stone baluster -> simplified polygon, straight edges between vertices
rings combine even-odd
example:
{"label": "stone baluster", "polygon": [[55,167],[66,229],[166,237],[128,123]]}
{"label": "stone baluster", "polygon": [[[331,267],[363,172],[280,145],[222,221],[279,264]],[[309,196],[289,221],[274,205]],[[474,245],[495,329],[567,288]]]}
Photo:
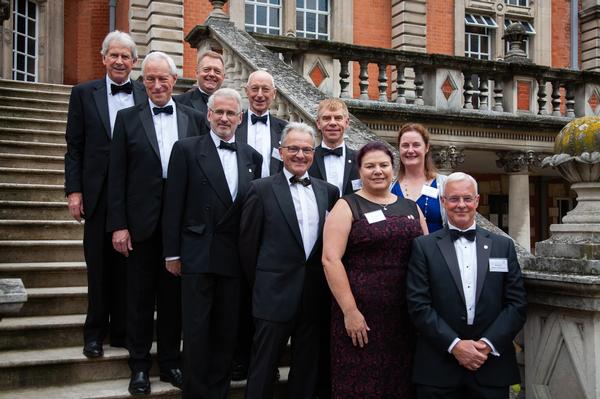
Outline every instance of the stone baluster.
{"label": "stone baluster", "polygon": [[349,70],[349,60],[344,58],[339,60],[340,64],[340,74],[339,72],[340,79],[339,84],[340,82],[340,98],[351,98],[351,95],[349,91],[350,80],[349,79],[350,75]]}
{"label": "stone baluster", "polygon": [[493,111],[500,112],[504,112],[503,101],[503,81],[501,75],[496,75],[494,78],[494,95],[493,93],[494,100]]}
{"label": "stone baluster", "polygon": [[359,63],[360,67],[359,78],[359,83],[360,93],[359,100],[369,100],[368,89],[369,84],[368,77],[368,60],[360,60]]}
{"label": "stone baluster", "polygon": [[405,81],[405,66],[402,64],[396,64],[397,80],[396,78],[397,86],[397,94],[396,103],[402,104],[406,104],[405,89],[404,85]]}
{"label": "stone baluster", "polygon": [[472,74],[468,71],[464,71],[463,74],[464,78],[463,95],[464,99],[464,103],[463,108],[466,109],[473,109],[472,99],[473,95],[473,91]]}
{"label": "stone baluster", "polygon": [[479,76],[479,99],[478,110],[488,110],[489,105],[488,104],[489,87],[488,86],[488,79],[487,75],[481,74]]}
{"label": "stone baluster", "polygon": [[565,98],[566,100],[566,116],[570,118],[574,118],[575,116],[575,93],[574,86],[571,82],[565,86],[566,90]]}
{"label": "stone baluster", "polygon": [[210,14],[209,16],[214,17],[225,18],[229,19],[229,16],[225,13],[223,9],[228,0],[209,0],[213,7],[213,9]]}
{"label": "stone baluster", "polygon": [[552,102],[551,100],[552,106],[552,115],[555,116],[561,116],[561,112],[560,107],[561,103],[560,88],[560,81],[556,80],[552,82],[552,95],[551,93]]}
{"label": "stone baluster", "polygon": [[423,94],[424,90],[424,77],[423,68],[419,66],[414,67],[415,76],[414,80],[415,90],[415,98],[414,105],[420,106],[424,104]]}
{"label": "stone baluster", "polygon": [[379,71],[378,77],[379,101],[381,101],[385,102],[388,100],[387,95],[387,89],[388,87],[386,69],[387,65],[385,63],[381,62],[382,63],[378,63],[378,73]]}
{"label": "stone baluster", "polygon": [[547,115],[548,113],[546,106],[547,101],[546,98],[546,82],[544,78],[540,77],[541,78],[537,78],[538,88],[537,96],[538,110],[538,115]]}

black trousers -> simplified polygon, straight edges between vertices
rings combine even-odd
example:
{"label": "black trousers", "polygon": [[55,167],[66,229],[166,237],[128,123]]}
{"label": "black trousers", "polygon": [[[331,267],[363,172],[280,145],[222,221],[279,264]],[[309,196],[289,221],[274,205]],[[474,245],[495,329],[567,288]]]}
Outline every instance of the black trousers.
{"label": "black trousers", "polygon": [[126,346],[126,278],[127,274],[126,263],[126,258],[112,248],[112,233],[106,233],[106,223],[107,203],[106,192],[104,188],[99,199],[94,214],[85,219],[83,240],[85,261],[87,266],[88,294],[87,293],[88,303],[87,314],[84,326],[84,342],[97,341],[103,343],[108,334],[112,346]]}
{"label": "black trousers", "polygon": [[226,399],[229,390],[231,377],[231,368],[236,340],[239,309],[240,283],[242,279],[212,274],[189,274],[181,277],[184,344],[183,357],[184,381],[182,399]]}
{"label": "black trousers", "polygon": [[252,342],[254,331],[254,322],[251,309],[252,305],[252,293],[248,281],[244,278],[241,282],[241,293],[240,295],[238,333],[234,358],[234,364],[240,364],[248,368],[250,361]]}
{"label": "black trousers", "polygon": [[127,335],[127,342],[130,356],[129,365],[133,372],[149,371],[151,367],[151,361],[150,350],[152,345],[154,328],[154,312],[156,308],[156,333],[159,368],[163,370],[180,367],[181,323],[181,289],[180,278],[171,274],[166,270],[163,256],[161,228],[157,228],[147,240],[132,243],[133,248],[127,259],[127,310],[128,314]]}
{"label": "black trousers", "polygon": [[509,399],[509,387],[493,387],[480,385],[476,380],[472,372],[464,371],[461,383],[458,387],[438,387],[426,385],[416,385],[417,397],[419,399]]}

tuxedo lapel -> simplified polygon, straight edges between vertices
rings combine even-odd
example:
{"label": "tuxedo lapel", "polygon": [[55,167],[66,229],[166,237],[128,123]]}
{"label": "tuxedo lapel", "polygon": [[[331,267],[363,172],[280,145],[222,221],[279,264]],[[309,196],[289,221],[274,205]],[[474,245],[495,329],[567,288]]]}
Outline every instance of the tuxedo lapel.
{"label": "tuxedo lapel", "polygon": [[136,84],[138,83],[132,80],[133,90],[134,104],[137,105],[143,103],[144,101],[148,102],[146,93],[145,88],[142,84]]}
{"label": "tuxedo lapel", "polygon": [[247,144],[248,142],[248,121],[247,123],[248,117],[248,111],[244,112],[242,117],[242,121],[238,127],[237,128],[235,133],[236,141]]}
{"label": "tuxedo lapel", "polygon": [[323,239],[321,232],[322,232],[326,214],[328,206],[328,202],[327,191],[326,186],[321,182],[316,179],[312,179],[311,181],[317,204],[319,219],[318,238],[314,245],[309,258],[313,255],[313,252],[317,249],[319,240]]}
{"label": "tuxedo lapel", "polygon": [[146,135],[151,145],[151,146],[160,161],[160,152],[158,147],[158,143],[155,130],[149,103],[145,101],[139,108],[139,116],[141,120]]}
{"label": "tuxedo lapel", "polygon": [[278,203],[286,221],[291,229],[295,237],[300,248],[304,248],[301,234],[289,185],[283,172],[279,172],[275,177],[272,188]]}
{"label": "tuxedo lapel", "polygon": [[199,89],[195,88],[193,93],[191,97],[191,101],[194,107],[198,110],[205,110],[207,109],[207,105],[202,98]]}
{"label": "tuxedo lapel", "polygon": [[96,90],[94,91],[93,96],[97,110],[103,125],[105,129],[105,132],[110,139],[111,135],[110,118],[109,112],[106,83],[106,79],[98,80],[98,85],[96,86]]}
{"label": "tuxedo lapel", "polygon": [[239,146],[236,154],[237,158],[238,172],[238,197],[241,197],[247,191],[249,184],[252,179],[254,175],[254,167],[250,158],[249,157],[249,153]]}
{"label": "tuxedo lapel", "polygon": [[177,109],[176,112],[177,121],[178,133],[178,139],[182,139],[186,137],[187,137],[188,128],[189,122],[189,118],[187,114],[180,109]]}
{"label": "tuxedo lapel", "polygon": [[327,180],[326,167],[325,169],[324,160],[324,155],[322,146],[318,146],[316,149],[315,153],[315,157],[314,161],[316,162],[317,168],[320,174],[320,178],[323,180]]}
{"label": "tuxedo lapel", "polygon": [[[354,160],[355,156],[354,152],[347,147],[344,143],[345,151],[344,172],[342,188],[345,190],[348,184],[349,179],[350,175],[350,172],[353,167]],[[343,195],[345,193],[343,192],[339,194]]]}
{"label": "tuxedo lapel", "polygon": [[477,304],[486,278],[492,245],[492,241],[489,237],[489,233],[477,227],[476,234],[476,245],[477,267],[477,277],[476,296],[475,303]]}
{"label": "tuxedo lapel", "polygon": [[465,298],[457,256],[454,246],[453,242],[447,229],[446,229],[444,235],[438,240],[437,244],[441,251],[447,266],[458,289],[461,295],[460,295],[463,302],[465,302]]}
{"label": "tuxedo lapel", "polygon": [[232,200],[231,195],[218,153],[210,135],[203,135],[199,141],[198,139],[197,157],[198,163],[206,176],[210,184],[213,188],[219,199],[228,207],[232,205]]}
{"label": "tuxedo lapel", "polygon": [[271,146],[271,151],[269,155],[270,158],[269,163],[269,167],[270,175],[277,173],[281,168],[281,161],[277,159],[272,156],[273,148],[279,148],[280,144],[280,136],[281,130],[279,124],[279,122],[272,117],[271,113],[269,113],[269,119]]}

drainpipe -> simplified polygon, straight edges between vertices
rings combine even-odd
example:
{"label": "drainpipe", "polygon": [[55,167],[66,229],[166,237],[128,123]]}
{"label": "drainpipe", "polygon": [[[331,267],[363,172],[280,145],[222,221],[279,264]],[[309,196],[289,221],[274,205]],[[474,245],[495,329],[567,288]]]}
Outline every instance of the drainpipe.
{"label": "drainpipe", "polygon": [[579,27],[578,4],[578,0],[571,0],[571,8],[570,12],[571,16],[571,30],[570,34],[571,38],[571,62],[570,60],[572,70],[579,70]]}
{"label": "drainpipe", "polygon": [[110,0],[108,1],[109,11],[109,32],[115,31],[116,27],[116,12],[117,0]]}

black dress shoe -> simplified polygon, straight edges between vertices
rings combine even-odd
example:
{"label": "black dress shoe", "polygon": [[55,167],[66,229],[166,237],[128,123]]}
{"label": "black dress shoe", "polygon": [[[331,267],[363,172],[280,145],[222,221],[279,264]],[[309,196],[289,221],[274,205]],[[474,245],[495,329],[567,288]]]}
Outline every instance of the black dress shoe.
{"label": "black dress shoe", "polygon": [[182,371],[178,368],[172,368],[174,369],[162,370],[160,373],[160,381],[167,382],[180,389],[182,388],[183,380]]}
{"label": "black dress shoe", "polygon": [[145,395],[150,394],[151,390],[148,372],[139,371],[141,372],[132,372],[132,373],[128,389],[129,393],[134,396],[139,395]]}
{"label": "black dress shoe", "polygon": [[232,368],[232,373],[231,377],[232,381],[239,381],[246,380],[247,378],[248,373],[248,369],[246,365],[242,363],[239,363],[235,362]]}
{"label": "black dress shoe", "polygon": [[95,358],[103,356],[104,352],[103,351],[102,343],[101,343],[97,341],[91,341],[84,344],[83,353],[86,357],[91,358]]}

